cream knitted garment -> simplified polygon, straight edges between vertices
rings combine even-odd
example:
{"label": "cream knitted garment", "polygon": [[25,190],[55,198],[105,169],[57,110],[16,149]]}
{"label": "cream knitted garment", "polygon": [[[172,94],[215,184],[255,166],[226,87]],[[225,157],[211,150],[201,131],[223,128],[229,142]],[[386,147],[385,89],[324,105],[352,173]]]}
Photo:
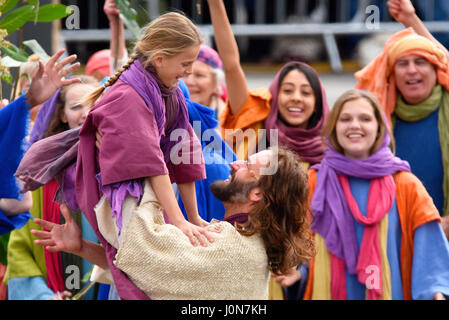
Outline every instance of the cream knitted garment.
{"label": "cream knitted garment", "polygon": [[219,234],[213,234],[215,241],[206,247],[198,246],[194,247],[180,229],[172,225],[165,224],[161,208],[150,185],[146,182],[144,195],[140,204],[134,211],[127,224],[123,226],[120,244],[116,257],[115,265],[129,276],[133,283],[143,291],[152,299],[176,299],[180,300],[209,299],[268,299],[269,270],[267,257],[263,241],[259,235],[243,236],[228,222],[216,222],[211,225],[221,231]]}

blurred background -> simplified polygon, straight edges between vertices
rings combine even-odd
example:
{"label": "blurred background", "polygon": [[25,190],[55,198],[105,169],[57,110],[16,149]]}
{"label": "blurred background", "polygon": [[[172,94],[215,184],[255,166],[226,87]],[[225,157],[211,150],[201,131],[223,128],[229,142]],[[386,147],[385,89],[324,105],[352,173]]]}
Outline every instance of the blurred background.
{"label": "blurred background", "polygon": [[[403,27],[391,19],[386,6],[386,0],[225,0],[229,17],[239,45],[242,64],[247,75],[250,88],[267,87],[283,63],[292,60],[299,60],[309,63],[319,72],[327,91],[328,99],[331,104],[342,91],[353,87],[355,83],[353,73],[362,67],[380,52],[388,36]],[[110,37],[108,20],[103,11],[104,0],[40,0],[41,4],[58,3],[70,6],[75,10],[73,15],[52,23],[27,23],[20,34],[15,33],[6,39],[15,44],[20,39],[36,39],[50,55],[63,47],[67,48],[68,54],[76,53],[83,66],[94,52],[109,48]],[[181,10],[199,26],[207,43],[214,46],[213,35],[206,0],[129,0],[130,6],[136,10],[139,25],[143,26],[163,12]],[[418,14],[438,40],[449,47],[449,0],[420,0],[413,2]],[[134,37],[127,31],[126,36],[128,48],[132,49]],[[10,89],[6,83],[3,88],[4,96]],[[202,3],[201,13],[197,8],[197,3]]]}

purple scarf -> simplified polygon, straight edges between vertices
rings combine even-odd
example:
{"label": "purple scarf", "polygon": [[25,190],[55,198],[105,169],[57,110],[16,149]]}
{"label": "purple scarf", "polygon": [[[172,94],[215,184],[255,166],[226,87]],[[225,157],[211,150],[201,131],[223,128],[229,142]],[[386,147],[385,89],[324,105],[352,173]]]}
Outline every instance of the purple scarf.
{"label": "purple scarf", "polygon": [[177,87],[170,88],[164,85],[159,78],[154,67],[150,65],[147,69],[144,69],[142,64],[139,60],[135,60],[127,70],[122,73],[119,79],[123,81],[134,88],[152,111],[155,117],[159,132],[159,136],[161,139],[161,148],[164,154],[165,161],[168,162],[171,148],[179,141],[170,141],[170,134],[175,129],[183,129],[187,130],[189,124],[188,111],[185,99],[181,90]]}
{"label": "purple scarf", "polygon": [[56,107],[61,89],[58,89],[51,97],[51,98],[44,102],[38,112],[30,135],[30,145],[36,142],[44,137],[45,132],[47,129],[51,119],[53,117]]}
{"label": "purple scarf", "polygon": [[386,132],[384,140],[380,148],[368,158],[361,160],[356,160],[348,158],[335,150],[328,141],[329,149],[325,151],[325,155],[322,163],[311,168],[319,170],[315,191],[312,199],[311,208],[314,215],[314,220],[312,224],[312,230],[322,236],[325,240],[326,245],[329,251],[346,262],[347,268],[350,274],[356,273],[358,247],[354,227],[353,218],[349,208],[342,188],[339,182],[337,175],[343,175],[366,179],[372,179],[391,175],[399,171],[410,171],[409,163],[394,156],[389,148],[390,138]]}
{"label": "purple scarf", "polygon": [[[316,73],[311,67],[306,64],[299,62],[290,62],[285,65],[278,73],[270,86],[269,90],[272,94],[271,107],[270,113],[265,121],[265,127],[267,130],[274,129],[278,129],[278,138],[279,144],[289,147],[299,155],[303,161],[313,164],[318,163],[322,160],[325,148],[321,136],[321,131],[325,120],[329,112],[329,106],[326,97],[323,85],[320,82],[322,95],[322,114],[320,119],[316,126],[310,129],[302,129],[289,126],[284,123],[279,117],[278,106],[279,80],[280,76],[284,69],[292,65],[302,65],[312,70]],[[270,135],[266,134],[269,140]]]}

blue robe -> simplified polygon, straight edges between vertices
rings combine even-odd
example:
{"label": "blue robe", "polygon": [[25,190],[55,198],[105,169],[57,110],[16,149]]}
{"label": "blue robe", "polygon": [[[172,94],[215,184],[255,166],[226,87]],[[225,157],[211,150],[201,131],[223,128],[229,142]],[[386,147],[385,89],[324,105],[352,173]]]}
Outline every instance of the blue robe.
{"label": "blue robe", "polygon": [[[189,117],[189,121],[192,126],[202,145],[202,148],[206,171],[206,179],[195,182],[195,189],[199,214],[201,218],[208,222],[213,219],[222,220],[224,217],[225,210],[221,201],[214,197],[210,190],[210,185],[217,180],[224,180],[229,178],[231,168],[229,164],[237,160],[237,156],[221,137],[216,129],[218,122],[215,118],[215,111],[210,108],[190,100],[190,94],[184,82],[181,80],[178,85],[183,92],[187,102]],[[185,208],[182,202],[180,195],[178,195],[178,203],[185,217],[187,217]]]}
{"label": "blue robe", "polygon": [[[29,116],[30,111],[24,95],[23,95],[0,110],[0,198],[10,198],[20,200],[23,198],[19,192],[20,188],[14,175],[25,151],[25,138],[28,132]],[[0,210],[0,235],[7,233],[14,229],[23,227],[27,222],[32,217],[29,212],[12,216],[8,216]]]}

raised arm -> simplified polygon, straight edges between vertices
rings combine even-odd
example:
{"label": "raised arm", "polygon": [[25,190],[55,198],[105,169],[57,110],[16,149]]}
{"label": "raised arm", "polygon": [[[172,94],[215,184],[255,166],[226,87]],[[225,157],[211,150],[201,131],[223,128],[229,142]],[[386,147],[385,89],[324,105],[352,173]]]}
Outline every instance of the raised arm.
{"label": "raised arm", "polygon": [[125,29],[123,21],[119,17],[120,11],[115,4],[114,0],[106,0],[103,9],[109,21],[110,31],[110,40],[111,62],[111,76],[117,72],[121,67],[124,64],[123,59],[127,57],[125,37]]}
{"label": "raised arm", "polygon": [[223,66],[226,78],[226,82],[228,93],[228,100],[231,108],[232,114],[236,115],[249,98],[249,91],[244,72],[240,64],[240,56],[236,40],[232,31],[223,0],[208,0],[211,18],[214,29],[214,35],[218,51],[223,62]]}
{"label": "raised arm", "polygon": [[449,51],[436,39],[433,36],[421,20],[417,15],[414,7],[410,0],[389,0],[387,3],[388,8],[391,15],[396,21],[402,23],[406,28],[411,27],[415,30],[416,33],[420,35],[429,39],[439,47],[445,52],[447,57],[449,58]]}
{"label": "raised arm", "polygon": [[32,206],[32,199],[31,192],[26,192],[24,195],[22,200],[20,200],[9,198],[0,198],[0,210],[1,210],[7,215],[14,215],[24,213],[30,210]]}

